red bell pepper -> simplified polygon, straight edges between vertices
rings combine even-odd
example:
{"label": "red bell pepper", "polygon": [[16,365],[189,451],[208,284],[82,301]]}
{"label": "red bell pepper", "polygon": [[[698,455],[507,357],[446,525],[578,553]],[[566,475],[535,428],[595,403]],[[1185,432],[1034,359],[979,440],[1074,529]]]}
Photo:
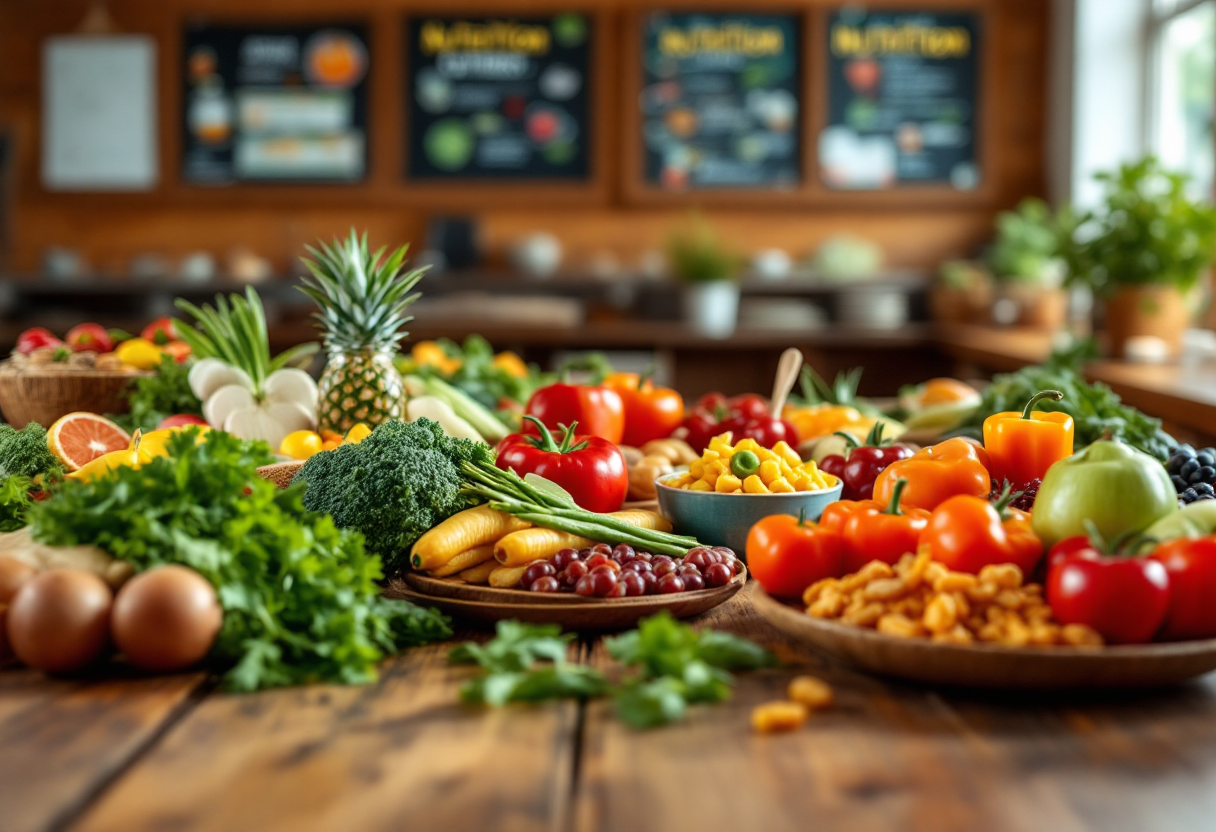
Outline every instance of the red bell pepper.
{"label": "red bell pepper", "polygon": [[114,346],[113,339],[107,329],[96,323],[83,323],[74,327],[67,332],[65,339],[67,345],[77,352],[91,351],[101,353],[110,352]]}
{"label": "red bell pepper", "polygon": [[840,533],[843,543],[844,574],[855,573],[872,560],[880,560],[893,565],[906,554],[917,552],[920,538],[929,522],[930,511],[911,507],[901,510],[900,497],[907,484],[906,480],[900,480],[890,503],[886,507],[873,500],[852,501],[844,500],[829,504],[824,510],[819,522],[823,528]]}
{"label": "red bell pepper", "polygon": [[178,340],[174,319],[166,317],[162,317],[151,322],[141,331],[141,337],[154,344],[162,347],[170,342]]}
{"label": "red bell pepper", "polygon": [[1011,563],[1019,567],[1025,576],[1031,573],[1043,555],[1043,545],[1032,529],[1029,514],[1009,507],[1013,495],[1007,487],[995,505],[985,498],[963,494],[950,497],[935,508],[920,539],[920,544],[928,547],[932,558],[954,571],[976,574],[986,565]]}
{"label": "red bell pepper", "polygon": [[[538,389],[530,398],[525,409],[526,414],[534,417],[552,431],[564,425],[580,424],[586,435],[598,437],[616,445],[621,443],[624,430],[624,404],[618,391],[602,386],[578,385],[561,382]],[[536,435],[537,431],[533,424],[529,423],[524,426],[524,433]]]}
{"label": "red bell pepper", "polygon": [[684,403],[679,393],[672,389],[656,387],[648,372],[640,376],[634,373],[613,373],[605,379],[604,385],[617,391],[621,397],[624,408],[624,426],[622,444],[639,447],[652,440],[668,437],[681,423],[684,417]]}
{"label": "red bell pepper", "polygon": [[62,346],[63,342],[46,328],[40,327],[35,327],[23,331],[18,337],[15,347],[15,351],[23,355],[28,355],[37,349],[48,347],[56,348]]}
{"label": "red bell pepper", "polygon": [[1063,624],[1084,624],[1097,631],[1107,642],[1117,644],[1137,644],[1151,641],[1167,619],[1171,604],[1171,577],[1165,564],[1159,559],[1111,553],[1101,539],[1091,531],[1090,538],[1080,537],[1065,539],[1053,547],[1046,585],[1046,596],[1056,620]]}
{"label": "red bell pepper", "polygon": [[1216,638],[1216,535],[1196,539],[1180,538],[1162,544],[1150,556],[1163,564],[1169,576],[1170,590],[1170,604],[1161,637],[1172,640]]}
{"label": "red bell pepper", "polygon": [[579,506],[590,511],[605,513],[619,510],[629,490],[628,471],[623,454],[615,444],[596,436],[575,436],[576,423],[564,429],[564,435],[560,446],[546,425],[534,416],[524,416],[540,435],[513,434],[504,438],[497,448],[496,466],[504,470],[512,470],[521,476],[532,473],[550,480],[567,491]]}
{"label": "red bell pepper", "polygon": [[836,432],[850,443],[851,450],[845,455],[832,454],[824,458],[820,465],[821,469],[841,479],[843,484],[842,500],[868,500],[874,497],[874,484],[880,473],[893,463],[912,457],[914,452],[910,447],[883,439],[884,424],[878,421],[869,433],[863,445],[857,445],[856,440],[848,433]]}

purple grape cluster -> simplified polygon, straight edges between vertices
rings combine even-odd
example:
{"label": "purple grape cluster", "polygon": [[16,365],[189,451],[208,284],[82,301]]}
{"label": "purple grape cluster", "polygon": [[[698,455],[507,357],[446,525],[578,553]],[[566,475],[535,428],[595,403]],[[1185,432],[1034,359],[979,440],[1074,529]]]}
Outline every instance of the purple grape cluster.
{"label": "purple grape cluster", "polygon": [[564,548],[549,559],[532,563],[524,570],[520,586],[534,592],[571,592],[582,596],[612,598],[676,593],[723,586],[742,571],[742,564],[731,549],[724,547],[698,547],[691,550],[681,559],[637,550],[627,544],[610,545],[599,543],[585,549]]}

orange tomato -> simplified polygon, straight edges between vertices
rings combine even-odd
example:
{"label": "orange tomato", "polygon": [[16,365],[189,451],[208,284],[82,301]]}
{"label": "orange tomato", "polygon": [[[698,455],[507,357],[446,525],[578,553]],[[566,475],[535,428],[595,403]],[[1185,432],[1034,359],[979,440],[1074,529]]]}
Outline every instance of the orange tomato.
{"label": "orange tomato", "polygon": [[809,586],[820,580],[843,575],[843,543],[840,535],[813,522],[787,515],[772,515],[757,522],[749,531],[746,546],[746,562],[754,577],[769,594],[777,598],[798,599]]}

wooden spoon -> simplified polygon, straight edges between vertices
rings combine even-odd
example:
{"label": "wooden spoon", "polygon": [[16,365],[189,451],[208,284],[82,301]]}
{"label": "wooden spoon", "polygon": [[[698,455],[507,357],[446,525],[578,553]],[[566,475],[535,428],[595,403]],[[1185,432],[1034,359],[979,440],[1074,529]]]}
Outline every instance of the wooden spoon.
{"label": "wooden spoon", "polygon": [[771,414],[773,418],[779,418],[789,394],[799,374],[803,364],[803,356],[800,350],[796,348],[788,348],[781,355],[776,373],[771,400]]}

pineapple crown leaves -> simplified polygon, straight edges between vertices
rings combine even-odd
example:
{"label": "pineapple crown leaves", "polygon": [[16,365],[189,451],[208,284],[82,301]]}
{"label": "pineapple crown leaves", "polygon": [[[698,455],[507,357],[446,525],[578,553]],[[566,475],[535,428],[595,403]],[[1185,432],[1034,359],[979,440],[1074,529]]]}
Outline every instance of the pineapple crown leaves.
{"label": "pineapple crown leaves", "polygon": [[319,310],[315,315],[322,329],[327,348],[331,351],[350,351],[368,348],[379,350],[392,349],[398,340],[408,334],[402,328],[414,319],[404,311],[420,297],[420,293],[407,294],[416,286],[428,267],[404,271],[408,243],[385,257],[386,246],[370,253],[366,232],[360,237],[352,227],[347,240],[336,239],[332,244],[318,243],[318,247],[306,246],[309,256],[301,259],[311,273],[302,278],[300,290],[317,303]]}
{"label": "pineapple crown leaves", "polygon": [[317,352],[319,345],[312,343],[299,345],[271,358],[264,308],[254,287],[247,287],[245,295],[233,294],[227,297],[216,295],[215,306],[205,305],[201,308],[182,298],[176,300],[176,306],[194,319],[196,326],[178,322],[176,329],[179,338],[190,346],[194,358],[216,358],[244,371],[253,383],[255,395],[260,395],[264,381],[274,371],[301,361]]}
{"label": "pineapple crown leaves", "polygon": [[862,371],[860,367],[854,368],[846,372],[838,373],[833,383],[829,385],[821,376],[808,366],[803,366],[800,376],[800,385],[804,399],[808,405],[823,404],[853,406],[857,404],[856,395]]}

